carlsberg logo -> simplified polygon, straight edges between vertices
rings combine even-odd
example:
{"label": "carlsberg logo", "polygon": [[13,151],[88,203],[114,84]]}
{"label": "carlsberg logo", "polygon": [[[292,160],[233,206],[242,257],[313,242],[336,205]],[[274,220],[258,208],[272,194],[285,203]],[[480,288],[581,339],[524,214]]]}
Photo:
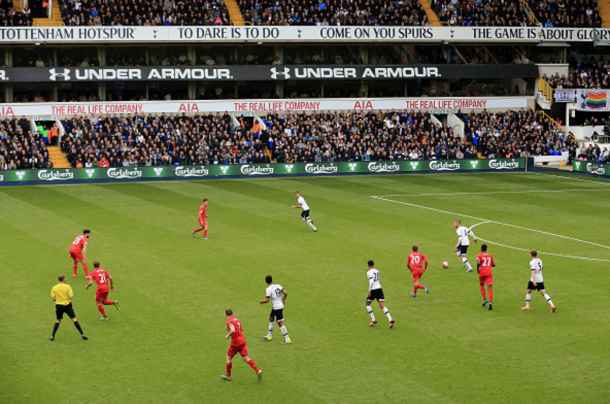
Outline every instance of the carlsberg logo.
{"label": "carlsberg logo", "polygon": [[[209,170],[202,166],[200,168],[196,167],[190,167],[178,166],[175,170],[175,174],[180,177],[203,177],[209,175]],[[223,168],[228,169],[228,167],[220,167]],[[226,170],[223,170],[223,173],[226,173]]]}
{"label": "carlsberg logo", "polygon": [[489,168],[496,169],[496,170],[507,169],[514,169],[519,168],[519,164],[518,162],[513,160],[511,161],[499,161],[494,159],[490,159],[492,160],[489,160]]}
{"label": "carlsberg logo", "polygon": [[[475,161],[470,161],[470,162],[472,169],[476,169],[478,165],[479,161],[477,160],[473,160]],[[491,165],[491,160],[490,162],[490,167]]]}
{"label": "carlsberg logo", "polygon": [[45,181],[55,181],[70,180],[74,178],[74,174],[66,169],[64,172],[57,170],[40,170],[38,173],[38,178]]}
{"label": "carlsberg logo", "polygon": [[227,174],[227,173],[229,169],[229,167],[227,166],[221,166],[220,169],[222,172],[222,174]]}
{"label": "carlsberg logo", "polygon": [[273,174],[274,172],[274,167],[270,167],[268,164],[266,167],[252,166],[248,165],[245,165],[241,166],[240,170],[242,174],[251,175],[266,175]]}
{"label": "carlsberg logo", "polygon": [[410,162],[410,165],[413,170],[417,170],[418,166],[419,166],[419,162]]}
{"label": "carlsberg logo", "polygon": [[349,163],[348,165],[351,171],[353,172],[357,167],[357,163]]}
{"label": "carlsberg logo", "polygon": [[602,175],[605,174],[605,170],[603,166],[599,166],[589,163],[586,165],[587,172],[598,175]]}
{"label": "carlsberg logo", "polygon": [[453,171],[458,170],[462,167],[461,166],[458,162],[454,161],[453,162],[443,161],[432,161],[429,163],[429,167],[431,170],[438,171]]}
{"label": "carlsberg logo", "polygon": [[288,173],[291,173],[292,169],[293,169],[294,165],[290,165],[292,164],[288,165],[285,165],[285,168]]}
{"label": "carlsberg logo", "polygon": [[116,179],[129,179],[138,178],[142,177],[143,172],[135,168],[132,172],[128,169],[114,168],[110,168],[106,171],[109,178]]}
{"label": "carlsberg logo", "polygon": [[21,180],[23,179],[25,175],[25,171],[18,171],[15,173],[18,179]]}
{"label": "carlsberg logo", "polygon": [[338,167],[333,165],[328,166],[320,164],[306,164],[305,169],[306,172],[312,174],[324,174],[337,173],[338,171]]}
{"label": "carlsberg logo", "polygon": [[575,161],[574,163],[575,167],[577,170],[580,169],[580,161]]}
{"label": "carlsberg logo", "polygon": [[95,172],[95,169],[86,169],[85,171],[88,177],[91,178],[92,178]]}
{"label": "carlsberg logo", "polygon": [[380,162],[376,163],[377,162],[370,162],[367,167],[369,171],[374,172],[395,172],[400,170],[400,166],[398,164],[394,163],[389,164]]}
{"label": "carlsberg logo", "polygon": [[162,174],[163,170],[163,168],[161,167],[156,167],[153,169],[156,175],[159,176]]}

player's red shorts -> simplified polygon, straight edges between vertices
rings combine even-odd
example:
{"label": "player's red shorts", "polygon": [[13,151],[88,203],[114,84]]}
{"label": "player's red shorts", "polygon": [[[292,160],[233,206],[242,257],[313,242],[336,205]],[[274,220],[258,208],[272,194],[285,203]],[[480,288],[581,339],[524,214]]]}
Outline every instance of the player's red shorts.
{"label": "player's red shorts", "polygon": [[423,270],[421,271],[412,271],[412,274],[414,282],[419,281],[419,280],[423,274]]}
{"label": "player's red shorts", "polygon": [[227,354],[230,358],[232,358],[239,352],[242,357],[248,356],[248,353],[247,348],[245,342],[244,344],[238,345],[230,345]]}
{"label": "player's red shorts", "polygon": [[106,301],[109,293],[109,289],[101,290],[98,289],[96,292],[96,301]]}
{"label": "player's red shorts", "polygon": [[84,260],[84,258],[81,252],[78,252],[70,251],[70,257],[75,261],[80,261]]}
{"label": "player's red shorts", "polygon": [[207,226],[207,222],[204,218],[203,220],[200,218],[198,218],[198,220],[201,226],[204,227],[202,226]]}
{"label": "player's red shorts", "polygon": [[482,284],[488,283],[486,284],[491,285],[493,284],[493,275],[491,274],[481,274],[483,275],[479,275],[479,279],[481,285]]}

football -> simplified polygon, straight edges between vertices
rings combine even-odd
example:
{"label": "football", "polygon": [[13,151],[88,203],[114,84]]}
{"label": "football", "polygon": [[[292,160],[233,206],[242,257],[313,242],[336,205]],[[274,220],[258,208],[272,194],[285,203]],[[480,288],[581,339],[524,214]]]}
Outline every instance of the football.
{"label": "football", "polygon": [[442,268],[447,268],[449,267],[449,263],[445,261],[446,262],[443,262],[442,266],[444,267]]}

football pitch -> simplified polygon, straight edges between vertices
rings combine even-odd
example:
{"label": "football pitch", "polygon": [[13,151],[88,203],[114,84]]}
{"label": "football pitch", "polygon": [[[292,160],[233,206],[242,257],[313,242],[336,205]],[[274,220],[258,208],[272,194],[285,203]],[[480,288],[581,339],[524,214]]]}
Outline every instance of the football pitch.
{"label": "football pitch", "polygon": [[[568,174],[514,173],[359,176],[25,186],[0,188],[1,263],[0,403],[601,403],[610,401],[610,298],[610,181]],[[493,312],[482,307],[477,272],[467,274],[453,251],[457,238],[453,222],[458,218],[486,243],[495,259]],[[91,271],[95,259],[114,277],[115,287],[108,298],[121,301],[121,311],[106,305],[109,321],[102,321],[80,265],[78,278],[72,278],[72,262],[67,252],[71,243],[86,228],[91,230],[87,260]],[[224,310],[230,306],[241,321],[251,357],[264,372],[263,381],[237,356],[234,360],[232,381],[222,381],[227,347]],[[265,275],[270,275],[289,292],[284,313],[292,344],[285,346],[278,326],[273,341],[265,341],[271,305],[258,304],[265,296]],[[54,342],[49,341],[55,316],[50,290],[63,272],[74,291],[73,309],[89,340],[84,342],[68,319],[64,319]],[[379,323],[372,328],[364,303],[368,288],[366,262],[373,258],[395,326],[392,330],[376,302],[372,304]],[[554,314],[542,296],[533,291],[531,312],[521,311],[530,274],[528,250],[537,249],[544,264],[544,284],[558,309]],[[405,262],[413,244],[430,259],[430,267],[421,280],[431,291],[412,298],[413,282]],[[208,198],[209,242],[191,238],[202,198]],[[299,190],[309,203],[317,234],[300,220],[294,192]],[[481,243],[471,245],[468,256],[473,264]]]}

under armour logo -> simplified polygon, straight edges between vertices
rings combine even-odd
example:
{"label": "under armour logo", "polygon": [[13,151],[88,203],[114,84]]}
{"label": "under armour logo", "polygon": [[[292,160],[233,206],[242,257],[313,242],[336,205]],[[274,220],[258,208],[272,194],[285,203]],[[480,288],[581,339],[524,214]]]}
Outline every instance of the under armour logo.
{"label": "under armour logo", "polygon": [[292,165],[285,165],[285,168],[288,173],[290,173],[292,170],[294,166]]}
{"label": "under armour logo", "polygon": [[417,169],[417,168],[419,164],[419,162],[410,162],[410,166],[411,166],[413,170]]}
{"label": "under armour logo", "polygon": [[348,165],[351,171],[353,172],[357,167],[357,163],[349,163]]}
{"label": "under armour logo", "polygon": [[155,166],[154,171],[157,176],[160,176],[162,174],[163,170],[163,168],[161,167],[156,167]]}
{"label": "under armour logo", "polygon": [[279,73],[277,68],[274,67],[270,69],[271,73],[271,77],[272,79],[277,80],[279,75],[283,75],[283,79],[290,79],[291,77],[290,73],[289,75],[290,69],[286,67],[283,68],[283,71],[280,72]]}
{"label": "under armour logo", "polygon": [[228,170],[229,170],[229,167],[227,166],[221,166],[220,168],[223,174],[227,174]]}
{"label": "under armour logo", "polygon": [[18,179],[21,180],[23,179],[25,175],[25,171],[18,171],[15,173]]}
{"label": "under armour logo", "polygon": [[54,68],[49,70],[50,76],[49,80],[56,81],[57,77],[63,77],[64,81],[66,81],[70,80],[70,74],[69,76],[70,70],[68,69],[63,69],[63,73],[57,73],[57,70]]}
{"label": "under armour logo", "polygon": [[92,178],[95,172],[95,169],[86,169],[86,174],[87,174],[89,178]]}
{"label": "under armour logo", "polygon": [[475,161],[471,161],[470,163],[473,169],[477,167],[479,162],[478,160],[473,160]]}

